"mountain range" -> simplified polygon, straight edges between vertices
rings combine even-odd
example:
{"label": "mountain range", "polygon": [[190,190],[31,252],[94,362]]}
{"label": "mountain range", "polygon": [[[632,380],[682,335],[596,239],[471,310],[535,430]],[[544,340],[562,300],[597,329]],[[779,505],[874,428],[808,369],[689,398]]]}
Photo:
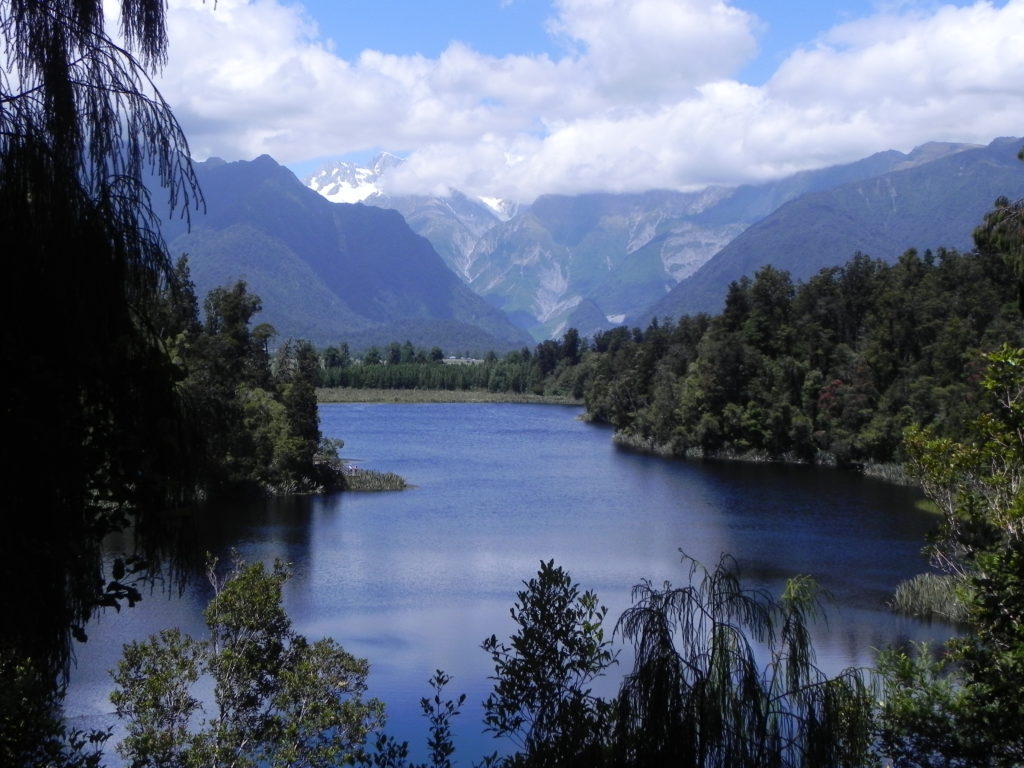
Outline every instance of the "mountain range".
{"label": "mountain range", "polygon": [[825,266],[842,264],[858,251],[892,261],[908,248],[971,247],[971,233],[998,196],[1024,198],[1024,165],[1016,159],[1020,139],[997,139],[987,146],[932,142],[909,153],[883,152],[854,163],[802,173],[771,183],[688,192],[654,191],[631,194],[544,195],[527,206],[452,192],[443,196],[389,196],[384,192],[387,170],[402,160],[385,155],[370,169],[338,163],[304,183],[270,157],[231,163],[213,159],[195,166],[206,200],[206,214],[165,222],[163,232],[172,254],[187,253],[198,294],[243,278],[265,307],[257,320],[272,324],[282,337],[306,338],[321,346],[346,341],[356,350],[400,340],[454,352],[506,351],[558,336],[571,326],[586,336],[621,323],[645,326],[651,319],[720,309],[729,283],[769,263],[803,280]]}
{"label": "mountain range", "polygon": [[720,311],[729,283],[768,264],[789,272],[794,280],[807,279],[824,267],[842,264],[858,252],[891,262],[911,247],[921,251],[943,247],[967,250],[973,247],[973,232],[999,195],[1015,199],[1024,197],[1024,166],[1017,158],[1021,139],[997,139],[987,146],[962,148],[954,152],[935,152],[931,146],[927,162],[899,164],[890,172],[797,196],[745,230],[637,319],[639,323],[657,317]]}
{"label": "mountain range", "polygon": [[969,247],[971,231],[998,195],[1024,196],[1024,168],[1016,159],[1017,139],[998,139],[988,146],[932,142],[907,153],[889,150],[853,163],[799,173],[774,182],[730,188],[712,187],[696,192],[652,191],[634,194],[547,195],[520,207],[492,198],[471,198],[456,191],[444,196],[390,196],[386,192],[387,171],[403,161],[384,155],[368,170],[341,162],[324,169],[305,183],[330,199],[364,202],[400,211],[415,231],[429,239],[446,263],[464,282],[538,340],[557,336],[570,326],[587,335],[620,323],[645,324],[651,317],[718,310],[729,282],[768,262],[791,271],[796,278],[807,277],[825,265],[843,263],[858,250],[891,261],[908,247]]}
{"label": "mountain range", "polygon": [[190,227],[179,218],[164,222],[163,233],[172,254],[186,253],[197,292],[201,297],[211,289],[244,278],[252,292],[261,297],[263,309],[257,321],[271,323],[283,337],[307,338],[319,346],[347,341],[356,349],[408,340],[421,347],[439,346],[448,351],[511,350],[532,342],[528,334],[511,324],[504,314],[477,295],[451,271],[427,240],[413,232],[398,212],[373,206],[333,204],[301,183],[292,172],[265,155],[251,161],[227,163],[216,158],[195,165],[206,203],[205,215],[193,215]]}

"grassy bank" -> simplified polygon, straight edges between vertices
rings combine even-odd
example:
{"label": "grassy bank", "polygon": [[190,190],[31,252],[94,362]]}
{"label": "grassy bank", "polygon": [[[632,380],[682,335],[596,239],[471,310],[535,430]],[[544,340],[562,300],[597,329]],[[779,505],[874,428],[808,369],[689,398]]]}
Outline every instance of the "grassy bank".
{"label": "grassy bank", "polygon": [[522,403],[568,405],[583,405],[582,401],[563,396],[544,396],[524,393],[500,392],[492,392],[485,390],[364,389],[350,388],[319,388],[317,392],[318,402],[323,403]]}

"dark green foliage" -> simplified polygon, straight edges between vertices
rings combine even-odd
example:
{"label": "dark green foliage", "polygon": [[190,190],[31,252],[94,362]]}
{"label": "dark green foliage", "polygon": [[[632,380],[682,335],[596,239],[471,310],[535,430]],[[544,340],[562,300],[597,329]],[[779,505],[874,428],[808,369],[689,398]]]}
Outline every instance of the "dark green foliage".
{"label": "dark green foliage", "polygon": [[[660,590],[646,581],[634,589],[634,604],[620,619],[616,629],[635,646],[635,670],[627,677],[619,694],[615,765],[763,766],[863,766],[871,758],[872,693],[862,673],[851,668],[830,679],[815,666],[808,626],[819,614],[815,585],[806,577],[792,579],[780,600],[743,587],[734,561],[724,557],[712,572],[684,557],[689,563],[689,585],[678,589],[666,583]],[[762,645],[767,658],[762,664],[755,654],[753,643]]]}
{"label": "dark green foliage", "polygon": [[888,685],[881,732],[884,748],[899,765],[919,766],[971,765],[1016,766],[1024,762],[1024,698],[1024,524],[1024,495],[1021,482],[1024,477],[1024,349],[1004,347],[986,357],[987,367],[981,380],[983,412],[960,441],[939,436],[934,429],[914,429],[907,435],[911,469],[943,514],[943,525],[929,548],[935,563],[958,580],[964,611],[962,635],[949,641],[942,657],[933,662],[925,648],[915,654],[891,653],[880,664]]}
{"label": "dark green foliage", "polygon": [[560,343],[550,340],[540,343],[533,353],[527,347],[507,353],[502,359],[492,350],[480,359],[458,358],[445,360],[444,352],[438,347],[419,351],[408,341],[401,345],[393,341],[387,346],[388,354],[383,356],[377,346],[366,350],[360,365],[336,348],[329,347],[321,353],[322,372],[320,386],[374,389],[483,390],[495,393],[506,393],[566,396],[582,400],[588,370],[580,364],[588,353],[587,345],[574,328],[569,328]]}
{"label": "dark green foliage", "polygon": [[495,662],[495,688],[485,703],[487,728],[497,735],[511,737],[520,750],[508,758],[489,762],[513,766],[752,766],[863,766],[872,762],[874,695],[862,672],[849,669],[830,679],[815,666],[808,625],[820,614],[816,588],[808,577],[792,579],[780,599],[743,586],[735,561],[725,556],[711,572],[686,557],[689,586],[656,588],[646,581],[634,588],[633,604],[618,621],[615,631],[633,645],[634,667],[612,701],[593,696],[589,685],[616,660],[602,632],[605,612],[592,592],[583,593],[564,570],[548,561],[520,593],[511,614],[518,628],[507,645],[493,636],[482,644]]}
{"label": "dark green foliage", "polygon": [[320,381],[321,386],[384,389],[486,390],[492,392],[525,393],[543,389],[543,382],[537,366],[527,353],[525,360],[520,351],[512,352],[500,359],[492,352],[482,360],[458,360],[445,362],[443,350],[436,347],[428,351],[419,350],[392,342],[387,360],[382,360],[379,349],[372,347],[366,352],[360,364],[353,364],[351,360],[346,362],[335,348],[329,348],[320,355],[323,365]]}
{"label": "dark green foliage", "polygon": [[200,422],[203,452],[196,481],[202,494],[224,495],[246,490],[285,492],[316,490],[332,483],[331,474],[322,470],[317,458],[320,438],[315,388],[320,378],[320,358],[308,342],[288,340],[279,346],[271,359],[270,344],[276,332],[264,323],[251,328],[252,320],[261,307],[260,298],[250,293],[244,281],[212,291],[204,301],[205,319],[200,324],[187,261],[183,257],[176,268],[178,279],[174,292],[164,293],[163,316],[177,319],[177,325],[169,325],[167,341],[184,376],[178,388]]}
{"label": "dark green foliage", "polygon": [[357,764],[375,768],[452,768],[455,749],[451,729],[451,720],[460,714],[466,699],[465,693],[454,700],[441,698],[452,678],[441,670],[437,670],[429,682],[434,696],[422,698],[420,702],[423,714],[430,722],[427,746],[432,762],[420,764],[408,762],[408,742],[398,742],[392,737],[382,733],[377,735],[373,752],[362,752]]}
{"label": "dark green foliage", "polygon": [[466,695],[461,693],[457,700],[442,700],[442,695],[445,688],[451,681],[451,677],[438,669],[429,682],[434,691],[433,698],[421,698],[421,707],[430,724],[430,735],[427,742],[431,757],[430,768],[453,768],[451,758],[455,751],[451,733],[451,719],[462,713],[460,707],[465,703]]}
{"label": "dark green foliage", "polygon": [[1024,198],[1011,202],[1007,197],[999,197],[995,203],[995,209],[986,214],[983,224],[974,233],[975,243],[980,250],[995,253],[1003,257],[1010,267],[1017,284],[1019,307],[1024,314]]}
{"label": "dark green foliage", "polygon": [[827,268],[804,283],[794,285],[787,274],[768,266],[730,286],[722,315],[684,317],[677,323],[657,323],[629,337],[623,329],[599,334],[579,367],[589,418],[614,424],[626,443],[679,455],[744,456],[846,465],[902,461],[902,431],[913,423],[930,424],[949,436],[961,434],[977,411],[976,398],[964,383],[980,350],[991,349],[1008,339],[1024,339],[1014,306],[1015,294],[1008,266],[1000,256],[986,252],[966,254],[943,250],[935,254],[908,251],[892,266],[859,254],[844,266]]}
{"label": "dark green foliage", "polygon": [[88,732],[70,728],[63,720],[61,695],[54,689],[52,671],[45,666],[39,667],[31,660],[16,660],[5,652],[0,652],[0,765],[30,768],[48,768],[55,765],[64,768],[99,768],[102,764],[102,748],[110,735],[110,731],[94,731]]}
{"label": "dark green foliage", "polygon": [[603,623],[607,612],[592,591],[582,592],[563,569],[544,561],[536,577],[525,583],[510,614],[518,628],[507,645],[492,634],[482,645],[495,664],[494,690],[485,702],[485,726],[497,736],[510,736],[522,752],[506,762],[510,765],[547,766],[595,764],[600,758],[611,712],[609,703],[592,694],[591,683],[616,661],[610,641],[605,639]]}
{"label": "dark green foliage", "polygon": [[162,0],[119,2],[126,43],[118,46],[107,36],[100,0],[16,0],[0,4],[0,33],[5,57],[0,85],[0,226],[7,248],[0,359],[3,369],[5,503],[17,520],[17,534],[4,537],[0,550],[1,610],[17,619],[0,624],[0,652],[32,660],[36,669],[61,672],[68,658],[70,630],[84,626],[99,601],[110,599],[99,555],[100,539],[146,511],[178,500],[190,491],[191,447],[174,384],[175,375],[151,316],[157,294],[175,279],[159,236],[142,175],[153,175],[171,207],[185,209],[198,194],[183,133],[150,81],[145,66],[162,63],[165,47]]}

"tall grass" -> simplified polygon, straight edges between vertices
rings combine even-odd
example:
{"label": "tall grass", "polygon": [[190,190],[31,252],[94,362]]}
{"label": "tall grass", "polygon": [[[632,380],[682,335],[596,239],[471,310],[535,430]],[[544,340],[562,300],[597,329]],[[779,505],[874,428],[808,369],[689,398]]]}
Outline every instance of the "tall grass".
{"label": "tall grass", "polygon": [[345,473],[345,490],[354,491],[394,491],[406,489],[408,486],[404,478],[393,472],[379,472],[372,470],[359,469],[359,470]]}
{"label": "tall grass", "polygon": [[896,612],[928,620],[935,619],[956,623],[966,622],[966,610],[958,592],[964,581],[958,577],[944,574],[924,573],[903,582],[898,586],[890,606]]}

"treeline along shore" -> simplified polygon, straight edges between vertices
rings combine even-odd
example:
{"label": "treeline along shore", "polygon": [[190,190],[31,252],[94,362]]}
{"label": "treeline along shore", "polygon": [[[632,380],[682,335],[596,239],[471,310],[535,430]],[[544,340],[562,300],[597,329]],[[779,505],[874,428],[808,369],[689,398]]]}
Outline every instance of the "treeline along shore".
{"label": "treeline along shore", "polygon": [[903,432],[913,424],[932,427],[945,437],[959,438],[979,413],[979,396],[971,384],[980,375],[982,355],[1005,344],[1024,345],[1018,302],[1018,282],[1012,267],[995,248],[980,247],[975,252],[909,250],[893,265],[858,253],[844,265],[823,270],[805,282],[794,282],[787,273],[768,266],[731,284],[722,312],[651,321],[646,328],[618,327],[584,339],[572,328],[563,337],[507,354],[453,364],[436,349],[432,355],[398,343],[355,359],[344,345],[321,352],[320,402],[549,402],[585,404],[585,419],[614,426],[619,444],[675,457],[741,458],[847,467],[897,467],[904,461]]}

